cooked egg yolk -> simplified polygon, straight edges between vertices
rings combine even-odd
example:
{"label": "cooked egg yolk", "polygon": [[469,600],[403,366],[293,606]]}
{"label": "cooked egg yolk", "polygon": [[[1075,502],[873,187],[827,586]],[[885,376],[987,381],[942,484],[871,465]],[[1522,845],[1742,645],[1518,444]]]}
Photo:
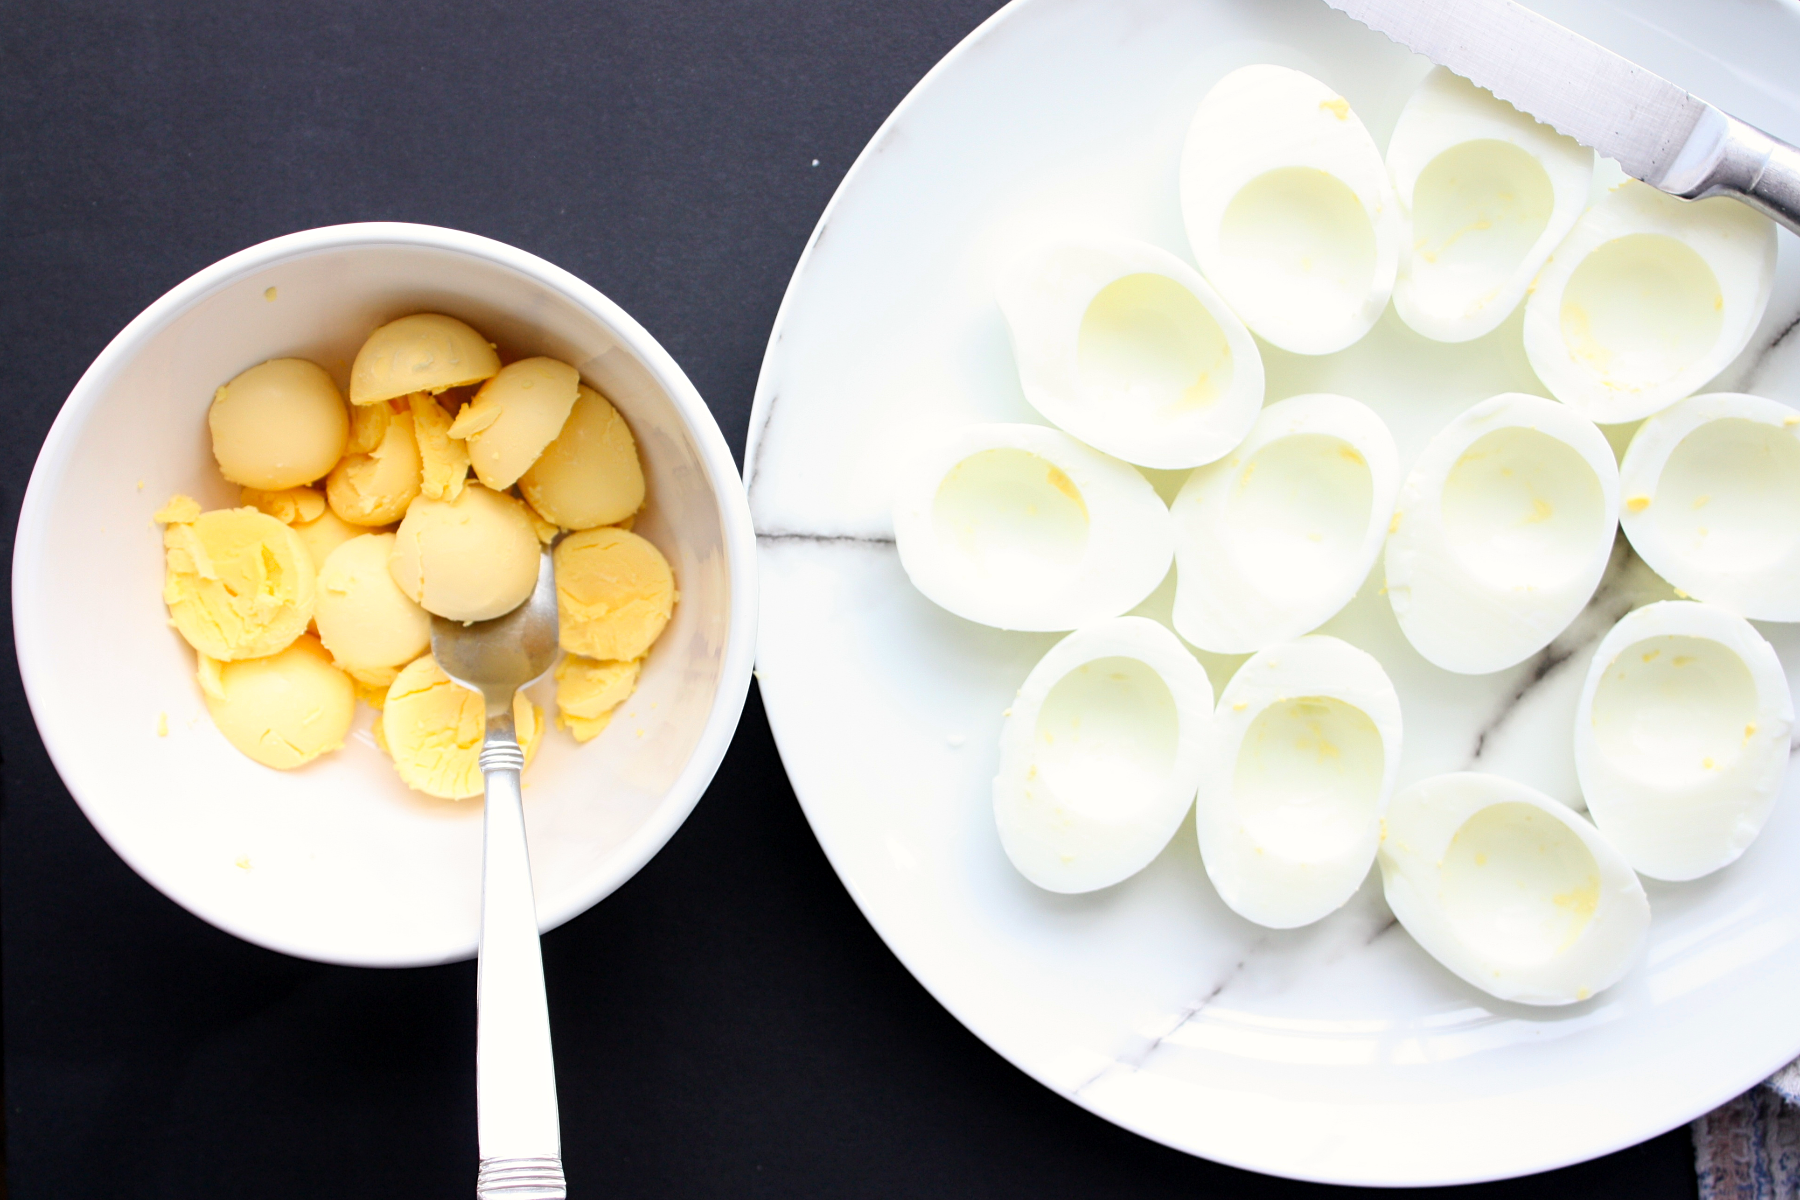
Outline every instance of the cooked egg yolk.
{"label": "cooked egg yolk", "polygon": [[[382,741],[403,780],[414,789],[439,798],[452,800],[481,795],[484,788],[479,756],[485,734],[485,714],[481,695],[453,683],[428,654],[403,669],[388,689],[379,727]],[[515,731],[528,765],[533,758],[543,730],[542,712],[521,692],[513,700]]]}
{"label": "cooked egg yolk", "polygon": [[368,405],[422,391],[434,393],[487,380],[501,369],[495,348],[466,323],[442,314],[414,314],[394,321],[375,330],[360,349],[351,372],[350,398],[353,405]]}
{"label": "cooked egg yolk", "polygon": [[602,527],[569,535],[554,550],[561,646],[570,653],[601,660],[631,660],[643,657],[666,626],[679,595],[669,565],[659,550],[640,535],[611,527]]}
{"label": "cooked egg yolk", "polygon": [[575,655],[566,655],[555,671],[558,724],[571,732],[578,742],[590,741],[607,727],[615,710],[634,690],[640,673],[641,661],[598,661]]}
{"label": "cooked egg yolk", "polygon": [[250,507],[201,513],[193,500],[178,495],[156,516],[165,527],[166,569],[164,595],[174,625],[197,651],[224,662],[263,657],[282,651],[306,630],[315,606],[315,567],[302,540],[282,522]]}
{"label": "cooked egg yolk", "polygon": [[331,472],[326,483],[329,506],[347,523],[365,526],[380,526],[399,520],[422,489],[421,457],[411,413],[402,413],[393,415],[380,444],[369,454],[346,455]]}
{"label": "cooked egg yolk", "polygon": [[645,499],[645,482],[632,431],[614,407],[596,390],[581,384],[575,403],[559,434],[519,479],[520,491],[536,511],[555,524],[568,529],[584,529],[619,523],[637,511]]}
{"label": "cooked egg yolk", "polygon": [[402,592],[430,612],[448,619],[469,622],[499,617],[523,603],[536,586],[542,550],[524,505],[510,496],[470,483],[453,502],[420,498],[410,508],[397,533],[389,568]]}
{"label": "cooked egg yolk", "polygon": [[510,364],[485,383],[475,397],[458,414],[448,431],[451,437],[465,439],[473,469],[483,484],[498,491],[511,487],[560,432],[576,400],[579,378],[573,366],[540,356]]}
{"label": "cooked egg yolk", "polygon": [[245,486],[279,490],[312,482],[327,474],[344,450],[349,420],[341,394],[328,374],[317,365],[299,358],[271,360],[245,371],[217,390],[207,416],[214,455],[225,478]]}
{"label": "cooked egg yolk", "polygon": [[342,746],[352,721],[355,699],[350,680],[331,663],[330,657],[316,639],[304,635],[280,652],[271,656],[226,663],[202,654],[199,674],[205,702],[215,724],[233,746],[257,762],[278,769],[293,769]]}

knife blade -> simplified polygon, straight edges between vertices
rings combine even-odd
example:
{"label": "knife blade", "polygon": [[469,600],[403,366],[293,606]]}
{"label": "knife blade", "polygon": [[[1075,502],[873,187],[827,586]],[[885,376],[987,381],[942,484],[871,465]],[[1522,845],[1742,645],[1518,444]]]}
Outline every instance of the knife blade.
{"label": "knife blade", "polygon": [[1511,0],[1325,0],[1332,7],[1477,84],[1531,116],[1619,163],[1628,174],[1683,199],[1731,194],[1800,233],[1800,150],[1719,110],[1654,73]]}

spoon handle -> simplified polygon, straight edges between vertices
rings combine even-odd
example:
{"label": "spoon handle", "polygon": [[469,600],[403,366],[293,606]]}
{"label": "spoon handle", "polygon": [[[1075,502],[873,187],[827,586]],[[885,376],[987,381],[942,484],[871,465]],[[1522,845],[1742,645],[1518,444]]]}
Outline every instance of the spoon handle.
{"label": "spoon handle", "polygon": [[509,712],[490,717],[480,761],[485,783],[483,880],[478,982],[477,1105],[480,1164],[476,1197],[512,1200],[563,1200],[566,1194],[560,1156],[560,1136],[552,1048],[520,790],[523,759]]}

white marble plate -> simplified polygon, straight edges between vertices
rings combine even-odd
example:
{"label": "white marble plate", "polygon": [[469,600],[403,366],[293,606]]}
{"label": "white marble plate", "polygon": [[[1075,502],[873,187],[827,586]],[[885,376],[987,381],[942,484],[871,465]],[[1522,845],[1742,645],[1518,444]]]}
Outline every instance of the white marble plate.
{"label": "white marble plate", "polygon": [[[1022,0],[982,26],[922,82],[875,136],[822,219],[796,273],[768,347],[748,454],[763,573],[760,680],[770,720],[807,818],[846,886],[899,959],[970,1029],[1036,1079],[1113,1122],[1198,1155],[1277,1175],[1356,1184],[1456,1183],[1531,1172],[1606,1153],[1679,1125],[1745,1088],[1800,1052],[1800,805],[1790,794],[1759,841],[1734,867],[1694,885],[1649,885],[1655,914],[1647,957],[1620,986],[1587,1003],[1547,1012],[1497,1003],[1438,968],[1393,922],[1372,879],[1344,910],[1310,929],[1268,932],[1229,913],[1203,875],[1190,821],[1146,872],[1102,893],[1065,897],[1038,891],[1014,872],[1000,850],[988,799],[1003,708],[1054,635],[1006,634],[956,619],[919,596],[899,568],[888,514],[893,466],[923,434],[974,420],[1040,421],[1021,397],[990,279],[996,262],[1033,231],[1071,222],[1147,239],[1189,259],[1176,205],[1176,151],[1196,101],[1225,70],[1260,59],[1308,69],[1348,97],[1382,144],[1425,63],[1314,0]],[[1622,547],[1595,606],[1543,655],[1499,676],[1458,678],[1424,664],[1402,639],[1375,580],[1325,629],[1375,653],[1394,676],[1408,721],[1400,783],[1465,767],[1507,773],[1575,801],[1570,725],[1586,656],[1612,619],[1660,587]],[[1780,135],[1800,140],[1800,106],[1789,91],[1800,16],[1790,5],[1637,3],[1629,14],[1600,0],[1555,0],[1546,12]],[[1465,347],[1430,344],[1404,329],[1390,311],[1370,337],[1339,355],[1307,360],[1265,348],[1270,401],[1310,390],[1340,391],[1370,403],[1391,423],[1405,464],[1455,412],[1502,389],[1542,392],[1522,353],[1518,318]],[[1782,341],[1800,309],[1796,243],[1784,232],[1777,294],[1750,350],[1718,383],[1800,401],[1800,337]],[[1793,672],[1800,668],[1800,631],[1764,626]],[[1217,687],[1236,660],[1206,659]],[[1167,617],[1169,584],[1143,610]]]}

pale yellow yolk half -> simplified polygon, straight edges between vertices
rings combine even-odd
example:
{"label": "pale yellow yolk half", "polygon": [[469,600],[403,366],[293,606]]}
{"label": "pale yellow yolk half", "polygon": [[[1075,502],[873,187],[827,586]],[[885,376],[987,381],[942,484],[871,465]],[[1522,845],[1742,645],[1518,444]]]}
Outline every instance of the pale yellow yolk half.
{"label": "pale yellow yolk half", "polygon": [[215,725],[233,746],[255,761],[277,769],[293,769],[342,746],[354,716],[355,699],[350,680],[331,663],[330,657],[315,638],[302,636],[277,655],[227,663],[201,655],[199,675],[206,705]]}
{"label": "pale yellow yolk half", "polygon": [[400,668],[428,651],[431,630],[429,614],[401,591],[387,566],[396,535],[385,533],[355,537],[338,548],[319,568],[315,617],[320,638],[339,666],[347,670],[388,671],[386,678],[365,676],[363,682],[389,684]]}
{"label": "pale yellow yolk half", "polygon": [[483,484],[500,492],[512,486],[559,434],[578,396],[579,377],[574,367],[544,356],[511,363],[484,384],[472,401],[461,410],[448,431],[451,437],[465,439],[474,471]]}
{"label": "pale yellow yolk half", "polygon": [[350,398],[354,406],[368,405],[420,391],[435,393],[485,380],[500,371],[499,357],[493,346],[469,325],[447,315],[423,313],[405,316],[375,330],[360,349],[351,371]]}
{"label": "pale yellow yolk half", "polygon": [[631,660],[643,657],[666,626],[679,595],[669,565],[658,549],[639,535],[610,526],[570,534],[554,550],[561,647],[570,653],[601,660]]}
{"label": "pale yellow yolk half", "polygon": [[200,653],[225,662],[269,656],[287,648],[305,631],[315,606],[316,571],[310,554],[295,532],[275,518],[249,507],[200,513],[194,500],[177,496],[156,517],[163,523],[166,564],[164,598],[176,628]]}
{"label": "pale yellow yolk half", "polygon": [[519,479],[519,490],[534,509],[550,521],[570,530],[617,524],[631,516],[645,501],[645,482],[634,438],[624,419],[601,394],[585,385],[579,387],[577,400],[559,434]]}

